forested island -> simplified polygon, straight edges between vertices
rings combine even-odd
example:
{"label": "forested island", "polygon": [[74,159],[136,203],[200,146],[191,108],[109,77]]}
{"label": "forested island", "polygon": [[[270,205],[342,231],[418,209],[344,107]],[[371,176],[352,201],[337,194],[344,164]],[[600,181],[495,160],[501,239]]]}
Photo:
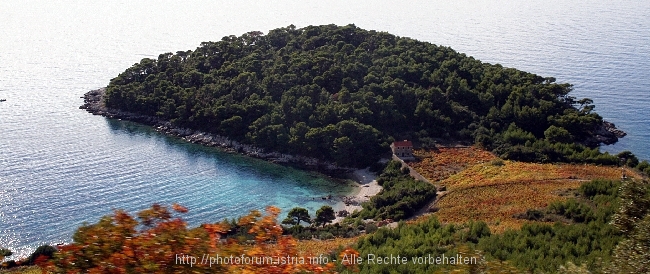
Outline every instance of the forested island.
{"label": "forested island", "polygon": [[[270,31],[265,35],[257,30],[238,36],[228,36],[217,42],[203,42],[196,50],[162,54],[156,59],[145,58],[111,80],[101,101],[106,108],[152,117],[146,121],[167,121],[176,126],[214,134],[271,151],[316,158],[349,167],[362,167],[370,165],[389,152],[389,144],[395,140],[410,139],[422,147],[432,147],[436,140],[454,140],[477,144],[506,159],[534,162],[583,162],[616,165],[618,158],[598,150],[600,143],[612,144],[625,134],[596,114],[591,99],[578,99],[570,95],[572,85],[556,83],[554,78],[546,78],[511,68],[481,62],[449,48],[381,32],[364,30],[353,25],[341,26],[330,25],[296,28],[292,25]],[[102,112],[87,104],[85,108],[92,112]]]}
{"label": "forested island", "polygon": [[[355,27],[328,25],[300,28],[290,27],[223,38],[220,42],[204,42],[196,50],[162,54],[156,59],[144,59],[110,81],[108,87],[86,93],[83,108],[95,114],[153,125],[161,131],[198,143],[222,146],[262,158],[293,157],[306,161],[314,159],[338,167],[367,167],[377,173],[382,190],[340,222],[329,224],[335,217],[331,207],[325,206],[313,214],[302,208],[293,208],[282,222],[278,223],[279,209],[270,206],[265,214],[255,210],[245,216],[189,227],[180,216],[190,210],[176,203],[169,206],[156,204],[133,215],[120,209],[94,223],[82,225],[73,236],[73,242],[55,247],[43,245],[22,262],[5,262],[1,267],[36,266],[25,271],[61,273],[221,273],[228,272],[275,273],[430,273],[434,271],[476,273],[647,273],[650,260],[650,188],[647,182],[650,166],[627,150],[616,155],[599,152],[598,145],[614,143],[626,134],[594,112],[593,101],[570,96],[571,85],[518,70],[481,62],[443,46]],[[407,138],[416,142],[416,162],[377,162],[378,158],[390,155],[389,143]],[[212,255],[232,258],[257,257],[298,259],[320,258],[296,263],[212,263]],[[474,263],[430,263],[430,258],[473,258]],[[379,263],[374,259],[396,257],[409,258],[408,263]],[[436,145],[448,141],[475,146],[444,147]],[[411,176],[411,169],[421,173],[422,181]],[[0,260],[12,251],[0,248]]]}

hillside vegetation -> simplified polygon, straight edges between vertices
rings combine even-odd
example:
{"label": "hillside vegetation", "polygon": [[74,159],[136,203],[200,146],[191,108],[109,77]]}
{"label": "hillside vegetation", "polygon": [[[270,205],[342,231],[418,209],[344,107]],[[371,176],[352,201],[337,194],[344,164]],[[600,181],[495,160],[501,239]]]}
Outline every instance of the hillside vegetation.
{"label": "hillside vegetation", "polygon": [[[475,264],[442,264],[420,263],[396,264],[363,264],[359,266],[362,273],[464,273],[605,273],[646,273],[647,267],[626,256],[636,256],[640,261],[647,262],[647,243],[641,243],[638,239],[647,239],[647,229],[642,229],[636,221],[630,228],[637,236],[627,238],[621,232],[622,224],[640,216],[648,216],[648,186],[637,182],[601,181],[585,181],[576,192],[576,196],[562,202],[556,202],[540,210],[539,214],[572,219],[572,224],[528,222],[519,229],[508,230],[495,235],[484,221],[472,221],[455,224],[444,224],[434,216],[409,224],[402,223],[395,229],[383,228],[372,234],[360,239],[354,247],[364,258],[371,254],[381,257],[399,254],[410,258],[424,256],[438,257],[443,256],[452,257],[457,254],[478,259]],[[631,267],[639,267],[637,272]]]}
{"label": "hillside vegetation", "polygon": [[545,164],[508,161],[503,161],[482,150],[470,147],[471,148],[441,148],[436,151],[419,150],[414,153],[423,160],[410,164],[426,178],[446,187],[446,192],[437,204],[436,216],[442,223],[462,223],[472,220],[486,221],[493,232],[502,232],[507,229],[518,229],[529,220],[516,217],[517,214],[525,214],[527,210],[544,208],[554,201],[562,201],[574,196],[577,189],[587,181],[598,179],[618,180],[624,172],[629,179],[642,179],[640,174],[628,167],[599,166],[588,164]]}
{"label": "hillside vegetation", "polygon": [[375,162],[386,151],[391,140],[407,138],[412,139],[426,146],[433,143],[434,138],[466,140],[480,144],[504,158],[528,161],[554,161],[616,163],[617,159],[581,144],[597,145],[592,137],[603,122],[589,99],[578,100],[570,95],[571,85],[555,83],[555,79],[481,62],[449,48],[381,32],[364,30],[353,26],[310,26],[299,29],[292,26],[269,31],[267,35],[256,31],[237,36],[228,36],[217,42],[204,42],[196,50],[162,54],[156,59],[145,58],[110,81],[104,103],[109,107],[163,118],[181,126],[218,134],[275,151],[297,154],[333,161],[342,166],[366,166]]}

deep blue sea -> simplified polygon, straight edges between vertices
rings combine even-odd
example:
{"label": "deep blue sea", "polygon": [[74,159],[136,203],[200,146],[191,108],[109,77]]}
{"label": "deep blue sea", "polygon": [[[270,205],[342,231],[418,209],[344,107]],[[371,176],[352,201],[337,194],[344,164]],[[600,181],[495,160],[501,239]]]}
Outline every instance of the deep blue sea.
{"label": "deep blue sea", "polygon": [[0,104],[0,246],[12,249],[18,257],[26,255],[40,244],[67,242],[76,228],[84,222],[92,222],[118,208],[134,212],[157,202],[167,204],[178,202],[191,209],[186,217],[191,225],[234,217],[273,204],[286,210],[296,206],[307,206],[311,212],[323,204],[310,199],[332,193],[345,193],[349,191],[320,176],[187,143],[161,135],[147,127],[91,115],[78,108],[86,91],[105,86],[111,78],[145,57],[157,57],[160,53],[194,49],[202,42],[255,30],[264,31],[293,24],[299,27],[332,23],[342,25],[353,23],[362,28],[378,30],[450,47],[480,60],[520,69],[574,84],[573,96],[593,98],[598,113],[629,134],[617,144],[602,149],[611,152],[630,150],[643,159],[650,159],[650,39],[650,1],[519,1],[515,0],[405,1],[231,1],[19,1],[0,1],[0,99],[8,99]]}

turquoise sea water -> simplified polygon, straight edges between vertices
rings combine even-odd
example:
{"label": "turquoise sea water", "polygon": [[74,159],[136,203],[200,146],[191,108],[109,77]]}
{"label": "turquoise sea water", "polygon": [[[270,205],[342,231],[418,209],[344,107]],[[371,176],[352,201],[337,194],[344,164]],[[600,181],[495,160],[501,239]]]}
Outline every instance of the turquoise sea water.
{"label": "turquoise sea water", "polygon": [[24,256],[40,244],[66,242],[81,223],[93,221],[119,207],[133,212],[154,203],[181,203],[191,209],[187,217],[192,225],[240,215],[273,203],[286,210],[297,205],[308,206],[312,212],[323,203],[310,198],[348,191],[319,176],[198,146],[160,135],[146,127],[91,115],[78,108],[86,91],[105,86],[111,78],[145,57],[156,58],[160,53],[197,48],[201,41],[218,40],[223,36],[257,30],[264,31],[293,24],[298,27],[332,23],[342,25],[353,23],[362,28],[379,30],[451,47],[481,60],[557,78],[559,82],[569,82],[575,85],[574,96],[593,98],[599,113],[629,134],[617,144],[602,149],[613,152],[629,149],[644,159],[650,159],[650,106],[650,1],[634,1],[534,1],[496,0],[474,1],[318,1],[208,1],[14,1],[0,1],[0,99],[8,99],[0,104],[0,246],[11,248],[19,256]]}

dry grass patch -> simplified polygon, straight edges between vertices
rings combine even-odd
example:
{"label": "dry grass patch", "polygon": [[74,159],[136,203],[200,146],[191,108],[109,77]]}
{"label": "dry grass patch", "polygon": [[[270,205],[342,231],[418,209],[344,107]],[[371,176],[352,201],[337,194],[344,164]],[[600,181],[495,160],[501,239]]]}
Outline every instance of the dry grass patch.
{"label": "dry grass patch", "polygon": [[43,269],[37,266],[28,266],[26,267],[22,266],[24,267],[19,267],[8,269],[0,269],[0,274],[39,274],[43,273]]}
{"label": "dry grass patch", "polygon": [[[583,182],[595,179],[620,179],[623,171],[621,168],[579,164],[542,164],[505,161],[501,161],[489,153],[476,148],[443,148],[436,152],[417,151],[416,155],[424,158],[413,167],[429,180],[436,181],[447,188],[447,192],[437,204],[439,211],[435,213],[441,222],[454,223],[461,223],[471,220],[482,220],[487,222],[493,232],[500,233],[509,228],[516,229],[521,227],[525,220],[513,218],[513,214],[522,213],[529,209],[546,207],[551,201],[567,199],[563,194],[578,188]],[[640,175],[626,167],[625,172],[628,177],[640,179]]]}
{"label": "dry grass patch", "polygon": [[347,238],[336,238],[328,240],[301,240],[297,242],[297,248],[299,255],[303,256],[307,256],[324,254],[328,254],[332,251],[338,248],[339,246],[346,247],[350,246],[356,243],[359,237],[358,235],[357,237]]}
{"label": "dry grass patch", "polygon": [[515,214],[523,212],[529,209],[546,207],[550,201],[566,198],[559,196],[558,190],[565,189],[577,189],[583,181],[573,180],[570,181],[540,181],[524,183],[510,183],[473,187],[449,192],[438,204],[439,210],[436,214],[441,222],[452,223],[461,223],[471,220],[482,220],[487,222],[493,233],[500,233],[509,228],[516,229],[527,221],[511,217]]}
{"label": "dry grass patch", "polygon": [[436,150],[418,150],[414,151],[414,155],[420,159],[421,161],[408,164],[424,177],[433,182],[445,179],[452,175],[457,173],[469,167],[477,164],[489,162],[498,158],[487,151],[479,149],[475,147],[451,147],[447,148],[443,147]]}
{"label": "dry grass patch", "polygon": [[[620,179],[622,174],[622,169],[617,167],[586,165],[560,164],[544,164],[503,161],[503,165],[483,164],[475,165],[462,172],[449,177],[440,182],[447,186],[450,191],[476,187],[483,187],[492,185],[513,184],[522,184],[543,181],[553,181],[557,180],[564,181],[583,181],[597,179]],[[637,173],[626,167],[625,172],[629,177],[640,179]]]}

